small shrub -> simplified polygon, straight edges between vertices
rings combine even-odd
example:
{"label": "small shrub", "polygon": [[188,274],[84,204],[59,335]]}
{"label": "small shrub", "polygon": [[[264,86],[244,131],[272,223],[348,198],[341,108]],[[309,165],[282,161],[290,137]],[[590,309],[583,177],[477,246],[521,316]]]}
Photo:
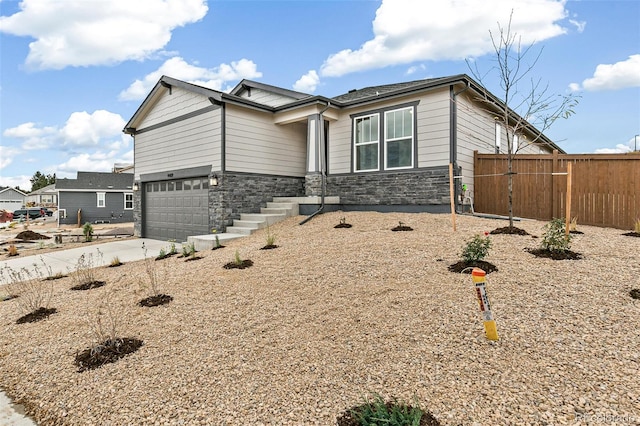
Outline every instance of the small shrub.
{"label": "small shrub", "polygon": [[[161,248],[157,257],[156,256],[156,260],[160,260],[166,258],[167,256],[167,254],[164,248]],[[143,249],[145,252],[145,259],[146,257],[146,249],[143,243]]]}
{"label": "small shrub", "polygon": [[560,218],[554,218],[544,226],[545,231],[541,243],[542,249],[552,252],[564,252],[570,249],[571,234],[566,235],[565,228],[565,221]]}
{"label": "small shrub", "polygon": [[75,266],[75,269],[72,275],[75,284],[72,288],[72,290],[87,290],[99,287],[106,283],[103,281],[98,281],[96,274],[97,267],[102,265],[102,260],[103,256],[101,251],[97,249],[97,258],[95,261],[92,252],[87,255],[84,254],[80,256]]}
{"label": "small shrub", "polygon": [[122,265],[122,263],[119,258],[118,256],[114,256],[111,261],[110,263],[110,267],[116,267]]}
{"label": "small shrub", "polygon": [[8,256],[16,256],[19,254],[18,251],[17,247],[13,244],[10,244],[8,248]]}
{"label": "small shrub", "polygon": [[576,232],[577,230],[578,219],[579,218],[575,217],[570,220],[569,228],[570,232]]}
{"label": "small shrub", "polygon": [[169,256],[170,255],[174,255],[178,253],[175,242],[175,240],[169,240],[170,244]]}
{"label": "small shrub", "polygon": [[86,222],[83,227],[83,234],[85,238],[85,242],[91,242],[93,238],[93,235],[94,231],[92,226],[90,222]]}
{"label": "small shrub", "polygon": [[218,235],[215,235],[215,248],[220,248],[221,246],[221,245]]}
{"label": "small shrub", "polygon": [[194,242],[189,244],[183,244],[182,247],[182,256],[184,257],[195,256],[196,250],[195,251],[195,246]]}
{"label": "small shrub", "polygon": [[481,261],[487,256],[492,244],[487,232],[484,237],[476,235],[469,241],[468,241],[463,250],[461,255],[464,261],[468,263]]}
{"label": "small shrub", "polygon": [[[143,243],[142,247],[144,256],[144,264],[145,272],[148,278],[149,283],[148,290],[149,296],[155,296],[160,294],[159,285],[161,280],[161,276],[160,276],[163,271],[158,267],[156,267],[155,263],[152,258],[147,258],[147,249]],[[164,251],[162,248],[158,257],[162,256]],[[164,255],[166,258],[166,253]]]}
{"label": "small shrub", "polygon": [[378,425],[413,426],[420,426],[422,417],[428,417],[429,424],[440,424],[430,413],[424,411],[418,406],[417,400],[413,407],[397,400],[386,402],[381,396],[376,394],[372,400],[367,399],[364,404],[350,409],[348,413],[338,418],[338,425],[354,424],[368,426]]}
{"label": "small shrub", "polygon": [[253,265],[253,262],[250,260],[244,260],[242,259],[238,250],[235,251],[234,259],[233,261],[226,264],[224,266],[225,269],[244,269]]}
{"label": "small shrub", "polygon": [[[2,281],[8,282],[9,294],[17,296],[17,301],[22,312],[28,315],[41,309],[52,313],[56,311],[48,309],[50,301],[53,295],[53,285],[43,280],[43,273],[34,262],[32,271],[24,267],[18,270],[5,265],[0,271],[0,278],[6,275],[7,279]],[[19,323],[32,321],[19,321]]]}
{"label": "small shrub", "polygon": [[17,223],[18,222],[13,221],[11,223],[10,221],[9,227],[10,229],[14,229],[16,227]]}

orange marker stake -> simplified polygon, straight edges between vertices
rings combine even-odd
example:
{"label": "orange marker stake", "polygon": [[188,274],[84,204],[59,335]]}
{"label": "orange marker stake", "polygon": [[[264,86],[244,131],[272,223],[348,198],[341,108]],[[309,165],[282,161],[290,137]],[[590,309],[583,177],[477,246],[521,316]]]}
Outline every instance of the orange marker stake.
{"label": "orange marker stake", "polygon": [[472,273],[472,278],[474,283],[479,304],[482,314],[484,322],[485,331],[487,339],[496,341],[499,340],[497,332],[496,324],[491,311],[490,304],[486,288],[486,272],[479,268],[473,268]]}

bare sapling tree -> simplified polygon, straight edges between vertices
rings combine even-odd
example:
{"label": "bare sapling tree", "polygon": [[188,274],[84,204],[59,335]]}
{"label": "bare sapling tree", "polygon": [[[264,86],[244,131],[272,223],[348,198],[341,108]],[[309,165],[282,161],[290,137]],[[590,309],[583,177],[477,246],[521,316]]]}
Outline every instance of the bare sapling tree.
{"label": "bare sapling tree", "polygon": [[[502,135],[506,135],[506,146],[508,197],[509,228],[513,230],[513,175],[513,159],[516,154],[532,144],[547,143],[544,134],[560,117],[566,119],[573,115],[580,96],[573,94],[549,94],[549,85],[542,83],[541,79],[531,77],[532,72],[541,56],[543,48],[536,52],[531,50],[534,43],[523,46],[521,37],[511,29],[513,14],[513,10],[506,28],[498,23],[498,34],[489,30],[495,63],[487,72],[481,74],[476,62],[466,61],[473,76],[484,88],[484,95],[479,99],[487,105],[486,109],[500,125]],[[501,92],[497,97],[500,102],[496,103],[487,90],[485,82],[489,76],[499,81]]]}

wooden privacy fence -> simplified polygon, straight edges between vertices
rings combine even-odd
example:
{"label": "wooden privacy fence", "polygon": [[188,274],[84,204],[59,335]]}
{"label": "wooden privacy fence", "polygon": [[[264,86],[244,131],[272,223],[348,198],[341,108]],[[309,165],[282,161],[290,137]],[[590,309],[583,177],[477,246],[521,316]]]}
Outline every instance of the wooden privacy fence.
{"label": "wooden privacy fence", "polygon": [[[636,220],[640,218],[640,152],[624,154],[560,154],[556,151],[552,154],[517,154],[513,156],[512,164],[513,176],[513,210],[514,216],[548,221],[555,217],[565,217],[567,181],[567,175],[554,175],[554,173],[567,173],[567,162],[572,162],[571,217],[577,217],[580,224],[610,227],[622,229],[632,229]],[[474,155],[474,206],[476,212],[504,215],[508,215],[507,154],[480,154],[476,151]]]}

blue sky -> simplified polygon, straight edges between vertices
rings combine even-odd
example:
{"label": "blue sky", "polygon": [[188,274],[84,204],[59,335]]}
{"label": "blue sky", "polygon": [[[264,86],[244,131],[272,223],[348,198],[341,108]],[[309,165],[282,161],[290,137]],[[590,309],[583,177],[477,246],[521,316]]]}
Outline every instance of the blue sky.
{"label": "blue sky", "polygon": [[[109,171],[115,163],[133,162],[132,139],[121,130],[162,74],[227,92],[243,78],[329,97],[361,87],[471,72],[464,59],[470,59],[486,72],[493,66],[489,30],[496,32],[498,22],[506,24],[513,10],[512,28],[534,52],[543,51],[530,76],[548,85],[549,94],[581,96],[572,118],[558,121],[545,133],[568,153],[626,152],[634,148],[634,135],[640,135],[640,0],[595,0],[572,1],[542,0],[323,0],[238,0],[4,0],[0,0],[0,184],[30,189],[29,179],[36,171],[74,178],[77,171]],[[500,88],[488,78],[485,83],[494,94],[501,96]]]}

